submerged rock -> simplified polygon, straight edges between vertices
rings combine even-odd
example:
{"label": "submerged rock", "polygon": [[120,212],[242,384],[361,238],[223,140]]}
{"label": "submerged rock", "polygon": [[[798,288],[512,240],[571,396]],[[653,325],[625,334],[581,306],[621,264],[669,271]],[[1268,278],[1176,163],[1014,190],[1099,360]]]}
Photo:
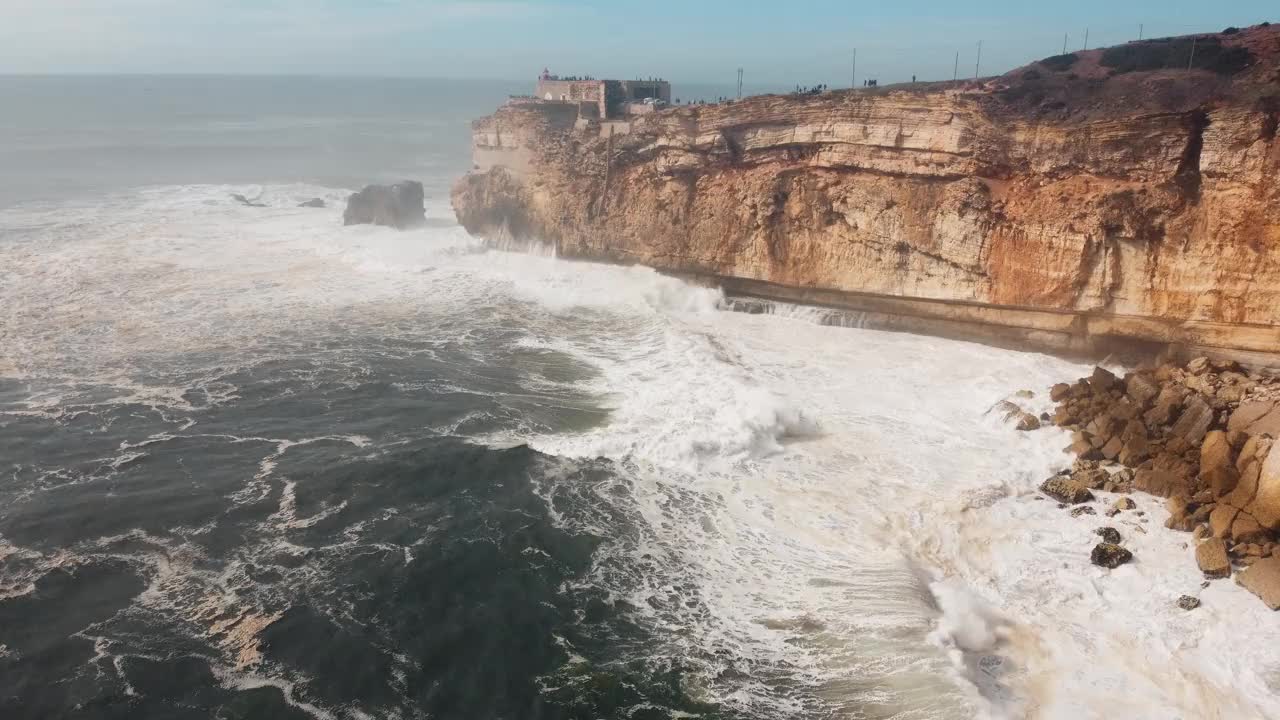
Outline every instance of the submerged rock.
{"label": "submerged rock", "polygon": [[1113,569],[1132,560],[1132,552],[1114,543],[1102,542],[1094,547],[1091,554],[1091,562],[1096,565]]}
{"label": "submerged rock", "polygon": [[1132,510],[1136,508],[1136,503],[1131,498],[1125,497],[1120,497],[1114,503],[1112,507],[1119,511]]}
{"label": "submerged rock", "polygon": [[1106,526],[1095,529],[1095,534],[1101,537],[1103,541],[1110,544],[1117,545],[1121,542],[1121,536],[1117,529],[1109,526]]}
{"label": "submerged rock", "polygon": [[1201,601],[1197,598],[1183,594],[1178,601],[1178,605],[1181,609],[1189,611],[1197,608],[1201,605]]}
{"label": "submerged rock", "polygon": [[415,181],[403,181],[392,185],[370,185],[349,197],[344,214],[344,225],[363,224],[372,224],[404,229],[422,225],[425,221],[424,194],[422,183]]}
{"label": "submerged rock", "polygon": [[231,197],[238,202],[249,207],[258,207],[260,208],[267,207],[267,205],[256,201],[247,199],[244,195],[232,192]]}
{"label": "submerged rock", "polygon": [[298,207],[315,208],[325,208],[326,204],[324,200],[320,198],[313,198],[298,204]]}

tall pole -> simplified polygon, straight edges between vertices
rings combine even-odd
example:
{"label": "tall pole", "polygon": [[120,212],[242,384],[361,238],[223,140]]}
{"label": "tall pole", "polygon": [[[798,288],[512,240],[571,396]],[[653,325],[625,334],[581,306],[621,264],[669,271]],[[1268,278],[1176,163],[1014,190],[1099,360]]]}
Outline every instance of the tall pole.
{"label": "tall pole", "polygon": [[852,59],[851,84],[851,88],[856,88],[856,55],[857,51],[855,47],[853,50]]}
{"label": "tall pole", "polygon": [[1196,45],[1198,38],[1193,38],[1193,42],[1191,48],[1190,56],[1188,64],[1188,71],[1192,70],[1195,55]]}
{"label": "tall pole", "polygon": [[743,68],[737,68],[737,98],[740,99],[742,98],[743,83]]}
{"label": "tall pole", "polygon": [[980,40],[978,44],[977,53],[977,59],[975,65],[975,74],[974,79],[977,80],[980,74],[980,64],[981,60],[982,46],[983,42]]}
{"label": "tall pole", "polygon": [[955,65],[953,71],[953,81],[958,80],[958,73],[959,51],[957,51],[955,55]]}
{"label": "tall pole", "polygon": [[1062,54],[1064,55],[1067,54],[1068,34],[1064,32],[1064,37]]}
{"label": "tall pole", "polygon": [[1140,24],[1139,29],[1139,41],[1143,40],[1144,34],[1144,24]]}
{"label": "tall pole", "polygon": [[1088,47],[1089,32],[1089,28],[1086,28],[1086,31],[1084,41],[1084,45],[1083,50],[1087,51]]}

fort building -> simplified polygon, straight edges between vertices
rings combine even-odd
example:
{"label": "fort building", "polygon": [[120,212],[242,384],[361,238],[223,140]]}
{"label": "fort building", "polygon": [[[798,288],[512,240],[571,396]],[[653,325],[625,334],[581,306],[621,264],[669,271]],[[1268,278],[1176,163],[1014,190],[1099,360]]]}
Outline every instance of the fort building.
{"label": "fort building", "polygon": [[671,100],[670,82],[661,79],[607,80],[584,77],[563,77],[554,75],[544,68],[537,81],[535,96],[538,100],[544,101],[573,103],[579,105],[579,114],[604,120],[652,111],[655,106],[670,104]]}

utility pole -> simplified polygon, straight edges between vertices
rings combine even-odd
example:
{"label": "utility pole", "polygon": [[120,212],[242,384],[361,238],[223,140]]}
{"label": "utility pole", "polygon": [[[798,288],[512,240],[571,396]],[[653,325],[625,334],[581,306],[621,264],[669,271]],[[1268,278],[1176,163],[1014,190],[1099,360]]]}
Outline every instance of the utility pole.
{"label": "utility pole", "polygon": [[1195,57],[1196,45],[1198,38],[1193,37],[1193,42],[1191,48],[1190,56],[1187,69],[1191,71],[1193,67],[1194,57]]}
{"label": "utility pole", "polygon": [[955,65],[953,71],[953,82],[958,80],[958,73],[959,51],[957,51],[955,55]]}
{"label": "utility pole", "polygon": [[852,59],[851,84],[851,88],[856,88],[856,55],[857,51],[855,47],[853,50]]}
{"label": "utility pole", "polygon": [[1086,31],[1084,41],[1084,45],[1083,50],[1087,52],[1088,46],[1089,32],[1089,28],[1086,28]]}
{"label": "utility pole", "polygon": [[975,75],[974,77],[975,81],[979,78],[980,72],[980,67],[982,47],[983,41],[980,40],[978,44],[977,53],[977,59],[975,65]]}
{"label": "utility pole", "polygon": [[1068,33],[1064,33],[1064,38],[1062,54],[1067,55]]}
{"label": "utility pole", "polygon": [[1139,34],[1139,41],[1143,40],[1144,36],[1144,24],[1140,24],[1139,29],[1140,29]]}

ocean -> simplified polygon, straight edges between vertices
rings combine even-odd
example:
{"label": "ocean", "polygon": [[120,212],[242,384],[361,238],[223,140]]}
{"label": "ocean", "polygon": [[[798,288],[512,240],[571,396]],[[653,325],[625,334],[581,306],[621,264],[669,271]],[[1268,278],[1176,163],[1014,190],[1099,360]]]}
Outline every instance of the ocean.
{"label": "ocean", "polygon": [[[821,324],[819,310],[779,305],[762,315],[729,312],[722,293],[647,270],[490,250],[454,223],[447,188],[470,167],[469,122],[525,88],[519,84],[401,79],[166,77],[0,77],[0,633],[0,718],[859,718],[1280,718],[1275,620],[1253,598],[1225,582],[1203,590],[1183,536],[1165,531],[1159,501],[1136,497],[1146,516],[1117,523],[1138,561],[1112,572],[1088,564],[1098,518],[1076,519],[1034,493],[1039,481],[1069,463],[1062,430],[1017,433],[990,409],[1025,388],[1033,411],[1049,410],[1047,387],[1088,373],[1079,362],[947,340]],[[346,195],[365,184],[407,178],[425,183],[428,223],[411,231],[341,224]],[[1174,604],[1181,593],[1200,595],[1206,607],[1188,614]]]}

